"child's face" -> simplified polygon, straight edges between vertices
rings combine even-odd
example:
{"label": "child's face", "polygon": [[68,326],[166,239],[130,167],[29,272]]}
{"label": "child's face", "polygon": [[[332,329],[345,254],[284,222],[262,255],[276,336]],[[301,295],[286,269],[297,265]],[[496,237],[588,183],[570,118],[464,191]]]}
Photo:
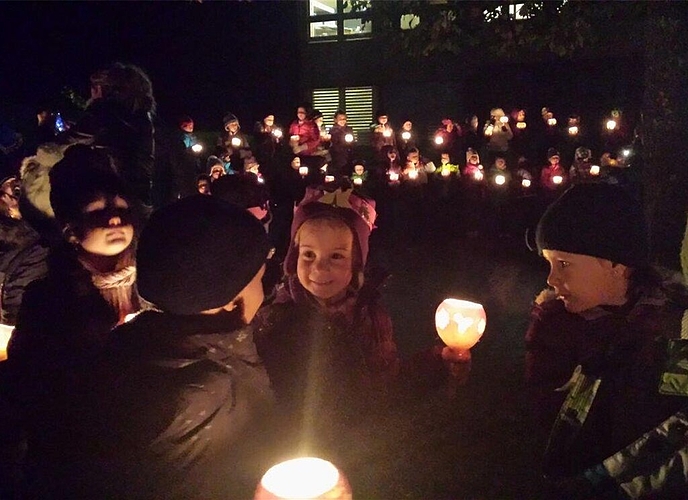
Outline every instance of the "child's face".
{"label": "child's face", "polygon": [[551,165],[555,165],[559,163],[560,157],[556,155],[551,157],[550,157],[549,161]]}
{"label": "child's face", "polygon": [[360,175],[362,175],[363,174],[365,169],[364,169],[363,165],[358,164],[354,166],[354,170],[355,174]]}
{"label": "child's face", "polygon": [[239,124],[238,121],[232,121],[225,126],[225,130],[226,130],[232,134],[236,134],[239,128]]}
{"label": "child's face", "polygon": [[626,292],[627,280],[625,276],[625,266],[618,264],[614,265],[608,260],[592,256],[545,249],[542,254],[549,263],[551,269],[547,279],[547,284],[554,288],[555,292],[563,302],[568,312],[579,313],[601,305],[622,305],[626,300]]}
{"label": "child's face", "polygon": [[340,114],[335,117],[335,122],[338,126],[342,127],[346,126],[347,122],[347,116],[342,114]]}
{"label": "child's face", "polygon": [[503,170],[506,168],[506,164],[504,159],[502,158],[497,158],[495,161],[495,165],[497,169]]}
{"label": "child's face", "polygon": [[181,128],[184,132],[191,133],[194,131],[194,122],[192,121],[188,121],[190,122],[185,122],[181,124]]}
{"label": "child's face", "polygon": [[402,129],[408,131],[410,131],[412,128],[412,122],[410,121],[405,121],[402,126]]}
{"label": "child's face", "polygon": [[387,153],[387,157],[388,157],[390,161],[395,161],[397,158],[397,153],[394,151],[390,151]]}
{"label": "child's face", "polygon": [[198,191],[200,194],[209,195],[210,193],[210,186],[207,180],[202,180],[198,182],[197,187]]}
{"label": "child's face", "polygon": [[309,220],[304,223],[299,230],[298,247],[297,276],[302,286],[322,303],[343,298],[353,276],[353,234],[350,228],[342,222],[326,220]]}
{"label": "child's face", "polygon": [[81,247],[87,252],[97,255],[108,256],[115,256],[125,250],[132,243],[134,232],[133,226],[126,216],[129,208],[128,203],[122,198],[117,196],[109,202],[105,197],[99,197],[85,206],[82,212],[86,221],[86,227],[79,242]]}
{"label": "child's face", "polygon": [[274,115],[269,115],[264,118],[264,125],[268,127],[272,127],[274,124]]}
{"label": "child's face", "polygon": [[449,155],[445,153],[444,152],[441,156],[441,162],[443,165],[449,163]]}
{"label": "child's face", "polygon": [[210,175],[212,179],[216,180],[223,175],[224,175],[224,168],[220,166],[217,166],[212,168]]}
{"label": "child's face", "polygon": [[381,115],[383,116],[379,116],[378,119],[379,124],[383,125],[387,124],[388,120],[388,117],[385,115]]}
{"label": "child's face", "polygon": [[293,169],[297,169],[300,168],[301,164],[301,161],[299,157],[294,157],[292,160],[291,165]]}

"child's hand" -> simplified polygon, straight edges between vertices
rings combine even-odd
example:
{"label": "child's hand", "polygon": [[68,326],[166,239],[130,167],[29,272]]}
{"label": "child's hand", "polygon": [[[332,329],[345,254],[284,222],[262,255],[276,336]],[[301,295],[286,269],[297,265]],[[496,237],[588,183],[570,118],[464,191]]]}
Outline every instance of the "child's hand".
{"label": "child's hand", "polygon": [[448,369],[450,375],[454,382],[459,385],[464,385],[468,380],[471,368],[471,355],[469,350],[461,351],[446,346],[442,349],[441,356]]}

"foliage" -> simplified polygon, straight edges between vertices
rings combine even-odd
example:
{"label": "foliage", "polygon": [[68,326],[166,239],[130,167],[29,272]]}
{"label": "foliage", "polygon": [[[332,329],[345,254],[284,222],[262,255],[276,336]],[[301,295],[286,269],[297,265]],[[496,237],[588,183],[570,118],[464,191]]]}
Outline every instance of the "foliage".
{"label": "foliage", "polygon": [[[580,0],[524,1],[516,12],[514,2],[500,1],[424,0],[399,0],[394,2],[378,1],[373,3],[374,17],[378,27],[392,39],[398,40],[405,51],[414,56],[426,56],[448,54],[471,56],[474,48],[481,47],[480,53],[495,57],[521,58],[550,55],[561,57],[573,56],[588,48],[609,46],[609,39],[625,36],[627,42],[633,38],[626,35],[635,31],[647,8],[645,2],[589,2]],[[401,30],[399,26],[400,17],[405,14],[417,16],[420,20],[418,26],[412,29]],[[363,1],[351,0],[352,8],[358,8]],[[515,20],[514,16],[528,19]]]}

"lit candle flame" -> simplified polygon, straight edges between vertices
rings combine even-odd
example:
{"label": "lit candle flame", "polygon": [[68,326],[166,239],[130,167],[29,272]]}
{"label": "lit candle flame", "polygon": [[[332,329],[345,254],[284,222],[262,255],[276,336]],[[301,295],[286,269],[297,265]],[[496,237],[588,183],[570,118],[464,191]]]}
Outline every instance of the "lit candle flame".
{"label": "lit candle flame", "polygon": [[498,185],[504,185],[506,181],[506,177],[504,175],[500,174],[495,177],[495,183]]}
{"label": "lit candle flame", "polygon": [[596,165],[592,165],[590,168],[590,174],[595,176],[599,175],[600,171],[600,166]]}
{"label": "lit candle flame", "polygon": [[576,126],[572,126],[568,128],[568,131],[569,135],[577,135],[578,133],[578,127]]}
{"label": "lit candle flame", "polygon": [[203,146],[200,144],[197,143],[193,145],[192,144],[191,148],[194,153],[198,153],[202,151],[203,150]]}
{"label": "lit candle flame", "polygon": [[563,181],[563,177],[559,175],[556,175],[552,177],[552,182],[555,184],[561,184]]}
{"label": "lit candle flame", "polygon": [[351,133],[347,134],[346,134],[344,138],[347,143],[353,142],[354,138],[353,134],[349,134]]}
{"label": "lit candle flame", "polygon": [[237,147],[239,147],[241,144],[241,139],[237,137],[233,137],[231,140],[231,142],[232,146]]}
{"label": "lit candle flame", "polygon": [[550,126],[554,126],[558,123],[557,122],[556,118],[550,118],[547,120],[547,124]]}
{"label": "lit candle flame", "polygon": [[516,127],[519,129],[525,129],[527,126],[526,122],[517,122]]}
{"label": "lit candle flame", "polygon": [[411,133],[407,131],[403,131],[405,132],[402,132],[401,136],[403,140],[408,141],[411,137]]}
{"label": "lit candle flame", "polygon": [[526,179],[524,178],[521,183],[523,187],[527,188],[531,186],[531,181],[530,179]]}

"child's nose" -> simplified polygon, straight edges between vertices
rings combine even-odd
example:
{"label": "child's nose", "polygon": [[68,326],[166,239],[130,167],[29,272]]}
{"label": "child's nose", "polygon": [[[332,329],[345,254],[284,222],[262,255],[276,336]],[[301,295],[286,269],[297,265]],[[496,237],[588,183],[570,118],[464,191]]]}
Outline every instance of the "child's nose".
{"label": "child's nose", "polygon": [[121,225],[122,221],[120,216],[112,216],[109,220],[108,222],[110,226],[116,226]]}

